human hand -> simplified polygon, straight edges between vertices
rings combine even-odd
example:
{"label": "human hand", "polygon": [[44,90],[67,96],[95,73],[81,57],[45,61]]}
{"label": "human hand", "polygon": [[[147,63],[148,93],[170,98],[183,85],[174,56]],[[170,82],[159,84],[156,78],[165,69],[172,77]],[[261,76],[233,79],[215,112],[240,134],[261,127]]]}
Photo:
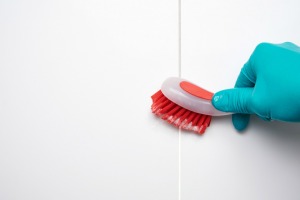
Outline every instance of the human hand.
{"label": "human hand", "polygon": [[236,81],[235,88],[223,90],[216,93],[213,98],[212,103],[215,108],[224,112],[233,112],[232,121],[235,128],[239,131],[243,130],[248,126],[250,114],[255,114],[265,120],[276,120],[292,122],[300,122],[300,48],[294,44],[289,42],[279,44],[261,43],[256,47],[249,60],[243,67]]}

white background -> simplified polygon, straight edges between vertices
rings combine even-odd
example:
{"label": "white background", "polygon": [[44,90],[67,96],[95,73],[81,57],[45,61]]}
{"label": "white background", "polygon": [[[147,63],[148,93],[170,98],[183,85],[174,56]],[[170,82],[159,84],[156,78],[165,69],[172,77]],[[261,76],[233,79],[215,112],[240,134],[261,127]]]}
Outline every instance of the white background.
{"label": "white background", "polygon": [[[170,76],[178,76],[178,0],[101,0],[11,1],[1,0],[0,6],[0,200],[18,200],[103,199],[110,200],[121,199],[170,200],[177,199],[232,200],[245,199],[249,200],[282,199],[296,200],[300,198],[298,189],[300,185],[300,125],[276,122],[268,123],[253,117],[248,130],[240,135],[232,126],[230,117],[214,118],[205,135],[200,136],[187,132],[182,132],[179,151],[179,131],[153,116],[150,111],[151,95],[158,90],[164,79]],[[213,91],[232,87],[240,70],[257,44],[261,42],[279,43],[289,41],[300,44],[300,2],[295,0],[210,1],[182,0],[182,77]]]}

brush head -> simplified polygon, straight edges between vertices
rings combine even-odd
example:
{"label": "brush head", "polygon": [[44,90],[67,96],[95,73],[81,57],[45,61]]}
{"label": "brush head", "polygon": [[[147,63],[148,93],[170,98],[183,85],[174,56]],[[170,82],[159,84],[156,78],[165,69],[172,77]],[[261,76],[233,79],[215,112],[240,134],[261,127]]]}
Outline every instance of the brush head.
{"label": "brush head", "polygon": [[180,128],[188,130],[195,131],[196,133],[203,134],[208,126],[210,125],[211,120],[211,116],[221,116],[230,114],[215,109],[211,101],[213,97],[213,93],[198,86],[190,82],[180,78],[176,77],[170,77],[164,81],[160,90],[152,96],[153,103],[151,108],[153,113],[159,117]]}
{"label": "brush head", "polygon": [[152,112],[156,115],[162,119],[179,128],[187,130],[193,131],[199,134],[203,134],[208,126],[210,125],[211,120],[211,116],[198,113],[191,111],[180,106],[170,100],[163,94],[161,90],[160,90],[151,96],[153,103],[151,107]]}

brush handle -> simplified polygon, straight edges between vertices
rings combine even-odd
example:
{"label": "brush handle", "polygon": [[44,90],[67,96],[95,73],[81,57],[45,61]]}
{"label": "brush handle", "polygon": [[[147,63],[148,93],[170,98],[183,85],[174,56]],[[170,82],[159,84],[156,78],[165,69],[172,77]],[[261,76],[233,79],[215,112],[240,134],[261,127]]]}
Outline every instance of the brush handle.
{"label": "brush handle", "polygon": [[202,114],[214,116],[220,116],[232,114],[233,113],[222,112],[214,108],[211,102],[212,98],[214,94],[188,81],[180,78],[174,77],[170,77],[163,82],[161,89],[162,93],[170,100],[180,106],[191,111]]}

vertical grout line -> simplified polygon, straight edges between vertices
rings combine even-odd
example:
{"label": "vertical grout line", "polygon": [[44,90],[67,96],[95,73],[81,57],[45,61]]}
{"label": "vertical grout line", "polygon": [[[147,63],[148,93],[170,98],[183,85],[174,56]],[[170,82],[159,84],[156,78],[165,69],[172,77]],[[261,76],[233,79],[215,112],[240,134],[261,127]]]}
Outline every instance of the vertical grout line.
{"label": "vertical grout line", "polygon": [[178,199],[181,200],[181,129],[179,129],[179,148],[178,146],[179,151],[178,160],[179,160],[178,167],[178,172],[179,170],[178,175]]}
{"label": "vertical grout line", "polygon": [[178,69],[179,67],[178,71],[179,69],[178,73],[180,78],[181,78],[181,0],[178,0]]}
{"label": "vertical grout line", "polygon": [[179,129],[178,148],[178,153],[179,151],[178,158],[178,200],[181,200],[181,134],[182,136],[181,128]]}
{"label": "vertical grout line", "polygon": [[[178,76],[181,77],[181,0],[178,0]],[[181,130],[179,127],[178,145],[178,200],[181,200],[181,133],[182,135]]]}

